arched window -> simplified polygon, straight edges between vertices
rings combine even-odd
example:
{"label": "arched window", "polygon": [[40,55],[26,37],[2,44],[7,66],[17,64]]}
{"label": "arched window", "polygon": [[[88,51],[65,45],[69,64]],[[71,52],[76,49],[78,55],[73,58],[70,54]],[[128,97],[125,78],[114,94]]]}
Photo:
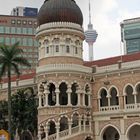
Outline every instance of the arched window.
{"label": "arched window", "polygon": [[68,129],[68,119],[66,117],[62,117],[60,121],[60,131],[64,131],[64,130]]}
{"label": "arched window", "polygon": [[66,52],[69,53],[70,52],[70,48],[67,44],[66,48]]}
{"label": "arched window", "polygon": [[66,90],[67,92],[67,86],[65,82],[62,82],[59,87],[60,92],[59,97],[60,106],[61,105],[67,105],[68,101],[68,96]]}
{"label": "arched window", "polygon": [[49,125],[48,134],[51,135],[55,133],[56,133],[56,127],[55,122],[51,121],[50,120]]}
{"label": "arched window", "polygon": [[140,84],[138,84],[136,88],[136,95],[137,103],[140,103]]}
{"label": "arched window", "polygon": [[108,106],[108,104],[107,91],[104,89],[102,89],[100,93],[101,98],[100,99],[100,105],[101,107]]}
{"label": "arched window", "polygon": [[53,83],[50,83],[49,88],[48,102],[48,103],[50,106],[54,106],[56,103],[56,99],[55,86]]}
{"label": "arched window", "polygon": [[133,91],[133,87],[129,85],[128,85],[125,90],[126,94],[126,104],[134,104],[134,98]]}
{"label": "arched window", "polygon": [[59,52],[59,45],[56,45],[56,52]]}
{"label": "arched window", "polygon": [[117,94],[117,90],[114,88],[113,87],[110,91],[111,98],[110,99],[110,104],[111,106],[118,105],[119,105],[119,102]]}
{"label": "arched window", "polygon": [[72,83],[71,91],[72,89],[71,98],[71,103],[73,106],[77,105],[78,101],[77,92],[76,94],[77,90],[77,86],[78,86],[75,82],[73,85]]}
{"label": "arched window", "polygon": [[104,132],[103,136],[103,140],[119,140],[120,138],[120,136],[118,132],[114,127],[110,126],[109,127],[108,126]]}
{"label": "arched window", "polygon": [[88,94],[90,90],[89,86],[87,85],[86,84],[85,91],[85,105],[88,106],[89,106],[89,100],[88,96],[90,96]]}
{"label": "arched window", "polygon": [[74,127],[78,126],[78,125],[79,121],[78,123],[79,117],[77,113],[75,113],[72,118],[72,127]]}

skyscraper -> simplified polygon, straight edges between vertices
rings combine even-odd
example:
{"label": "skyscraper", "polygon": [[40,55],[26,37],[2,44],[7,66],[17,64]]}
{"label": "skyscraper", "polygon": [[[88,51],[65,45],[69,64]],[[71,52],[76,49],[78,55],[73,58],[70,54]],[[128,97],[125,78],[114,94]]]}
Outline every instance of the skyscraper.
{"label": "skyscraper", "polygon": [[132,18],[134,19],[130,19],[124,20],[121,24],[121,41],[122,41],[124,45],[123,44],[124,48],[124,54],[128,54],[133,53],[140,52],[140,18]]}
{"label": "skyscraper", "polygon": [[[0,15],[0,43],[3,43],[7,45],[13,45],[14,43],[19,42],[19,46],[23,49],[24,53],[24,57],[25,57],[28,59],[32,66],[31,69],[35,69],[37,65],[38,55],[38,43],[35,38],[36,29],[37,25],[37,22],[36,17],[17,16],[1,15]],[[25,66],[21,66],[21,70],[26,73],[27,69],[27,67]]]}
{"label": "skyscraper", "polygon": [[85,31],[85,40],[88,44],[89,48],[89,61],[92,61],[94,59],[93,52],[93,45],[97,38],[97,34],[98,35],[96,31],[96,30],[93,29],[93,26],[91,22],[91,11],[90,0],[89,3],[89,20],[88,29],[89,30]]}

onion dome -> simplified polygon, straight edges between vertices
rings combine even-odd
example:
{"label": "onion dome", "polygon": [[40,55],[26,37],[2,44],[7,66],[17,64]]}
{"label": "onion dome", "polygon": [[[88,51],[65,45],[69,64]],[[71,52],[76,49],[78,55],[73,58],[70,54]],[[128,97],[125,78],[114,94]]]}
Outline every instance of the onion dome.
{"label": "onion dome", "polygon": [[39,11],[38,16],[38,25],[40,25],[53,22],[69,22],[78,24],[82,26],[83,22],[83,17],[82,13],[80,9],[74,0],[45,0],[44,4],[42,6]]}

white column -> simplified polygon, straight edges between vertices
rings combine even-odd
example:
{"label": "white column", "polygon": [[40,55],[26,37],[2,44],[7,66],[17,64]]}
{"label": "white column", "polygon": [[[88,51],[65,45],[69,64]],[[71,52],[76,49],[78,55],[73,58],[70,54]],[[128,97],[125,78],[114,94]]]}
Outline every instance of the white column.
{"label": "white column", "polygon": [[44,92],[45,96],[45,106],[48,106],[48,96],[49,92],[47,88],[46,88]]}
{"label": "white column", "polygon": [[81,122],[82,118],[80,116],[79,118],[79,132],[81,132]]}
{"label": "white column", "polygon": [[68,99],[68,106],[72,106],[71,101],[71,94],[72,90],[71,89],[71,85],[68,85],[68,91],[67,89]]}
{"label": "white column", "polygon": [[48,140],[48,126],[46,126],[45,129],[46,139],[44,140]]}
{"label": "white column", "polygon": [[85,106],[85,92],[82,92],[83,96],[82,95],[83,101],[83,106]]}
{"label": "white column", "polygon": [[71,119],[68,124],[69,126],[68,125],[69,129],[69,135],[71,135],[72,123]]}
{"label": "white column", "polygon": [[89,120],[89,131],[92,132],[92,120],[90,115]]}
{"label": "white column", "polygon": [[91,107],[91,94],[88,94],[88,106]]}
{"label": "white column", "polygon": [[78,101],[77,105],[80,106],[81,106],[81,90],[79,90],[77,91],[78,97]]}
{"label": "white column", "polygon": [[41,140],[41,129],[39,125],[38,134],[38,139]]}
{"label": "white column", "polygon": [[58,122],[56,125],[56,140],[59,140],[59,134],[60,130],[59,132],[60,128],[60,124]]}
{"label": "white column", "polygon": [[85,115],[83,121],[84,133],[86,129],[86,120]]}
{"label": "white column", "polygon": [[134,99],[135,108],[137,108],[137,95],[136,97],[137,93],[135,92],[133,93]]}
{"label": "white column", "polygon": [[60,106],[59,100],[59,96],[60,90],[59,92],[59,87],[57,86],[55,91],[56,95],[56,106]]}
{"label": "white column", "polygon": [[41,104],[42,100],[41,98],[43,97],[41,97],[42,95],[40,91],[38,95],[39,97],[39,107],[42,107],[42,102]]}

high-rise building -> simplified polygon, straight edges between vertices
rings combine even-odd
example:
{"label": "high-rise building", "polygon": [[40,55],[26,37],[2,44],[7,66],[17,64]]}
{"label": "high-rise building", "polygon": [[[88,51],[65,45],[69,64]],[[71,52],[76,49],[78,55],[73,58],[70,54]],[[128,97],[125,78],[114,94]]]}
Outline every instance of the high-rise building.
{"label": "high-rise building", "polygon": [[124,54],[128,54],[133,53],[140,52],[140,18],[132,18],[134,19],[129,19],[125,20],[120,24],[121,26],[121,39],[124,45],[123,44],[124,49],[123,47],[124,50]]}
{"label": "high-rise building", "polygon": [[91,22],[91,11],[90,0],[89,1],[89,20],[88,29],[89,30],[85,31],[85,40],[88,44],[89,48],[88,52],[89,50],[89,61],[92,61],[94,58],[94,53],[93,55],[94,51],[93,53],[94,49],[93,51],[93,45],[97,38],[97,34],[98,35],[96,31],[96,30],[93,29],[93,26]]}
{"label": "high-rise building", "polygon": [[11,10],[11,15],[16,16],[23,16],[32,17],[36,17],[38,12],[38,9],[37,8],[27,7],[15,7],[17,8],[13,8],[12,12]]}
{"label": "high-rise building", "polygon": [[[37,25],[37,19],[33,17],[17,16],[0,15],[0,43],[3,43],[7,45],[11,45],[17,42],[19,42],[19,46],[23,49],[24,53],[24,57],[25,57],[28,59],[32,66],[32,69],[35,69],[37,65],[38,55],[38,44],[35,38],[36,29]],[[26,66],[22,66],[21,69],[22,71],[26,72],[27,68]]]}

